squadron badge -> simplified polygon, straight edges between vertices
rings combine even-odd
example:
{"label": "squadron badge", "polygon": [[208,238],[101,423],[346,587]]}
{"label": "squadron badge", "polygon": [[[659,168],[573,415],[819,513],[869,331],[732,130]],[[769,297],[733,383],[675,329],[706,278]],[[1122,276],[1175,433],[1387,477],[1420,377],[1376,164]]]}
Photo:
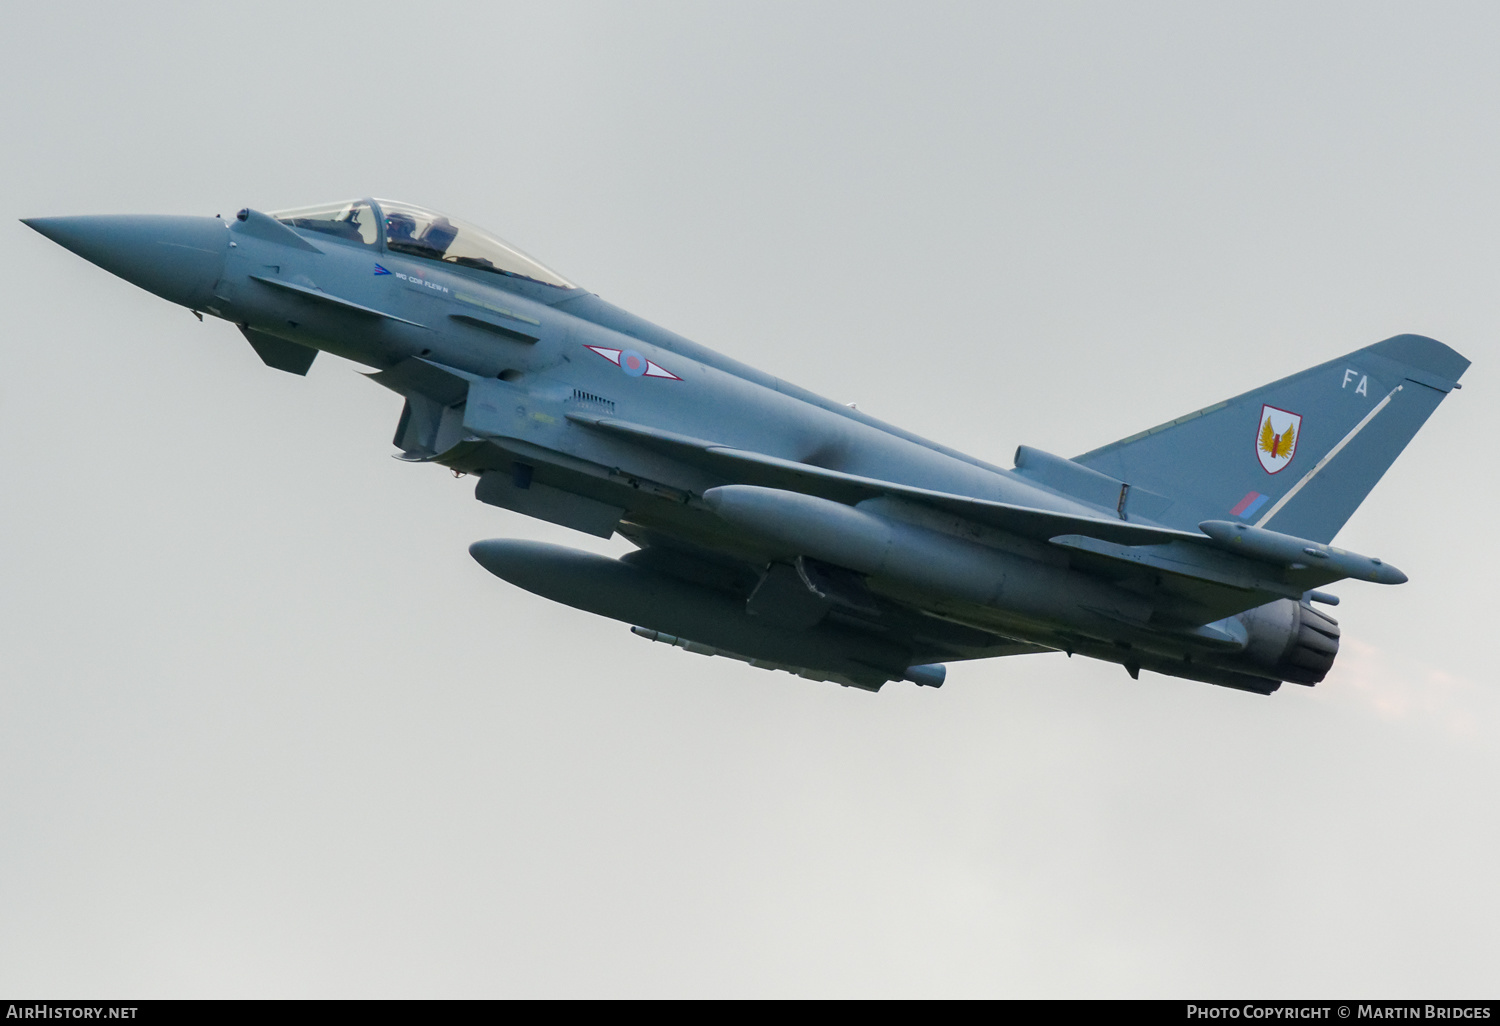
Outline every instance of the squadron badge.
{"label": "squadron badge", "polygon": [[1285,468],[1294,457],[1301,428],[1302,416],[1267,405],[1263,405],[1256,437],[1256,454],[1264,470],[1271,475]]}

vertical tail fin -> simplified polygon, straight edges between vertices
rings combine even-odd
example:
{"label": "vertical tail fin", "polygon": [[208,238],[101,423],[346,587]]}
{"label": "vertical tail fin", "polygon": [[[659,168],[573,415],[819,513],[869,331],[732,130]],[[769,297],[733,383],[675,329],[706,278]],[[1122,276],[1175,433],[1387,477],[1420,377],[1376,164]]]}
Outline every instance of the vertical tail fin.
{"label": "vertical tail fin", "polygon": [[1471,362],[1441,342],[1411,334],[1394,337],[1077,457],[1075,462],[1172,500],[1154,519],[1169,526],[1191,529],[1203,520],[1233,518],[1324,543],[1331,540],[1463,374]]}

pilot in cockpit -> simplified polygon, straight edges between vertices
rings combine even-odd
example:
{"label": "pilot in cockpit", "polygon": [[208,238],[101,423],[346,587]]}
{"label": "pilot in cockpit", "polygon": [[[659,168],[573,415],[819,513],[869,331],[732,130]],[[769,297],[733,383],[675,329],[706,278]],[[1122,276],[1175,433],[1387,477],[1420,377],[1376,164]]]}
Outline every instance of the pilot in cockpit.
{"label": "pilot in cockpit", "polygon": [[413,246],[418,243],[415,237],[416,223],[410,215],[399,212],[389,212],[385,218],[387,245],[397,248],[404,246]]}

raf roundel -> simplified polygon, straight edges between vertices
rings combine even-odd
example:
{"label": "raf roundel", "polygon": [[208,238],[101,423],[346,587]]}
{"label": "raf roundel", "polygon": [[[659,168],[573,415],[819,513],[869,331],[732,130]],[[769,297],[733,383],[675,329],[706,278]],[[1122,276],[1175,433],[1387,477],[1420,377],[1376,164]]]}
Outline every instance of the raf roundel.
{"label": "raf roundel", "polygon": [[585,348],[616,365],[628,376],[654,378],[678,381],[682,379],[634,350],[624,350],[586,344]]}

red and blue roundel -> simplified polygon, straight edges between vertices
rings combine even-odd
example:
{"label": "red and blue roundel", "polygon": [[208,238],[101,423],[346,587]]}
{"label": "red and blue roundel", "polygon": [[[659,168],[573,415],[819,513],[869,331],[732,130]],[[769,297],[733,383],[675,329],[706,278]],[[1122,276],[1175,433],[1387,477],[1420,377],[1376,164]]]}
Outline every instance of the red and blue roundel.
{"label": "red and blue roundel", "polygon": [[627,376],[657,378],[678,381],[683,380],[634,350],[624,350],[586,344],[585,348],[617,365]]}

